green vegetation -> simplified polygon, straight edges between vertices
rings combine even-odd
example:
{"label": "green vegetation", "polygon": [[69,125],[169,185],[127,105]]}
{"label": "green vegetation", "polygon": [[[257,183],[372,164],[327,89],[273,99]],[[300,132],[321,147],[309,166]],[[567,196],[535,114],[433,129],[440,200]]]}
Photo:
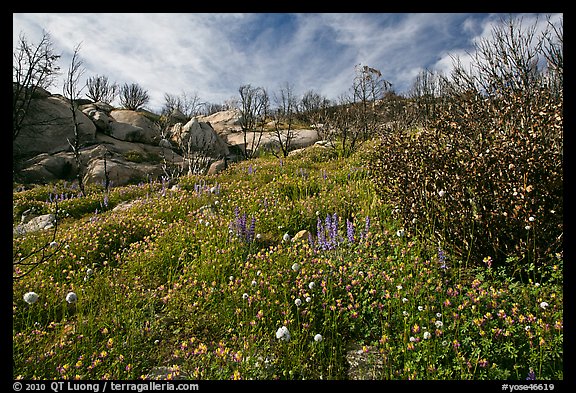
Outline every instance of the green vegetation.
{"label": "green vegetation", "polygon": [[[352,157],[320,159],[317,147],[283,159],[268,157],[237,163],[219,175],[180,178],[180,191],[166,190],[160,182],[114,188],[107,194],[102,186],[89,186],[86,197],[65,199],[70,216],[60,222],[56,236],[56,254],[26,275],[24,265],[14,264],[13,341],[13,378],[36,379],[68,378],[97,379],[155,378],[156,367],[168,367],[168,378],[211,379],[349,379],[352,372],[346,358],[350,346],[360,347],[368,365],[380,363],[369,371],[372,376],[383,379],[525,379],[532,369],[537,379],[563,379],[563,263],[561,253],[534,268],[526,281],[516,277],[504,266],[492,266],[489,254],[466,267],[463,258],[449,252],[450,244],[440,250],[403,226],[392,205],[382,199],[364,163],[375,143],[367,144]],[[33,205],[48,213],[53,206],[49,195],[74,190],[62,183],[14,192],[15,215]],[[15,259],[28,255],[51,239],[52,231],[13,237]],[[286,233],[291,237],[303,229],[312,235],[294,243],[283,238]],[[112,207],[133,199],[133,205],[125,210],[111,212]],[[77,302],[68,303],[66,298],[70,291],[77,295]]]}
{"label": "green vegetation", "polygon": [[[56,229],[13,235],[13,378],[18,379],[151,379],[155,378],[218,379],[298,379],[563,380],[563,71],[561,31],[539,37],[539,45],[529,45],[534,35],[517,35],[515,22],[495,27],[493,39],[479,42],[474,59],[476,75],[457,65],[449,78],[421,74],[414,99],[355,99],[365,86],[389,89],[378,70],[362,67],[359,81],[352,101],[330,108],[323,101],[308,110],[312,124],[321,124],[338,149],[313,147],[281,159],[265,154],[232,165],[217,175],[177,177],[178,187],[168,189],[167,180],[107,189],[101,185],[87,185],[85,195],[79,195],[78,184],[60,183],[29,188],[14,183],[13,216],[16,225],[23,215],[57,212]],[[243,131],[252,130],[264,110],[245,105]],[[543,56],[549,65],[545,73],[532,67],[534,57]],[[128,159],[139,162],[147,157],[131,152]],[[240,93],[265,92],[246,85]]]}

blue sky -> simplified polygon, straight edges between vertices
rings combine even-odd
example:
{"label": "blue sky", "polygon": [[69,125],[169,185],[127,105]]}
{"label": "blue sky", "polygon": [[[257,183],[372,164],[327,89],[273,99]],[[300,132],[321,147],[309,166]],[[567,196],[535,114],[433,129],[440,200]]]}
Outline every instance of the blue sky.
{"label": "blue sky", "polygon": [[[419,72],[426,68],[448,73],[452,65],[452,56],[458,56],[466,62],[466,53],[472,50],[476,41],[490,36],[492,26],[509,14],[463,13],[252,13],[245,14],[223,13],[129,13],[13,13],[13,44],[15,49],[20,33],[24,33],[30,43],[38,43],[44,30],[50,34],[56,52],[62,55],[59,65],[64,72],[49,91],[61,94],[63,80],[75,46],[81,44],[80,55],[85,71],[83,79],[97,75],[106,75],[110,81],[120,83],[137,83],[149,93],[151,99],[148,108],[159,111],[164,103],[164,94],[197,94],[202,101],[216,103],[239,97],[238,88],[246,84],[263,87],[272,94],[287,82],[293,86],[295,94],[299,96],[312,89],[334,101],[351,88],[355,65],[362,64],[378,69],[399,95],[408,92]],[[556,22],[563,14],[531,14],[513,14],[523,18],[523,25],[529,26],[537,20],[543,29],[548,15]]]}

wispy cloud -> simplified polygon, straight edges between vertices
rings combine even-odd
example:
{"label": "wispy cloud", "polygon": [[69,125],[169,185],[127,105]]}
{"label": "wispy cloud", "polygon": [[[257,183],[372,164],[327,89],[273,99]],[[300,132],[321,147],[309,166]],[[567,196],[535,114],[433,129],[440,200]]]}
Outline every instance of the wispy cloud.
{"label": "wispy cloud", "polygon": [[312,89],[334,100],[351,87],[355,64],[363,63],[378,68],[398,93],[407,92],[419,70],[436,67],[449,70],[451,54],[461,54],[472,48],[475,41],[487,33],[490,27],[498,18],[498,14],[219,14],[84,13],[80,14],[64,13],[28,14],[13,14],[13,32],[15,45],[20,32],[24,32],[32,42],[37,42],[43,29],[50,33],[56,52],[62,53],[61,68],[66,71],[75,45],[81,43],[80,57],[86,70],[85,77],[103,75],[119,83],[139,83],[151,96],[150,108],[162,108],[165,93],[175,94],[195,92],[205,101],[219,103],[238,95],[239,86],[246,84],[264,87],[273,93],[284,83],[291,83],[298,95]]}

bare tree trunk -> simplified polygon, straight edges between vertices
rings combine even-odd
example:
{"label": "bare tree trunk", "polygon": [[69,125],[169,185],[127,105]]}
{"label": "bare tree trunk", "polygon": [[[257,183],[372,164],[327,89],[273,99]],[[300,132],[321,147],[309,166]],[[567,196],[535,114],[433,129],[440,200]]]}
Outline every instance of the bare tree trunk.
{"label": "bare tree trunk", "polygon": [[84,170],[81,159],[80,148],[80,136],[78,120],[76,116],[77,106],[76,102],[79,96],[80,92],[78,89],[78,80],[85,70],[82,68],[82,62],[78,56],[80,49],[80,45],[77,45],[74,52],[64,85],[63,90],[64,95],[69,101],[70,108],[72,115],[74,135],[73,141],[68,140],[73,152],[77,168],[77,179],[80,190],[82,196],[86,196],[84,184],[83,180]]}

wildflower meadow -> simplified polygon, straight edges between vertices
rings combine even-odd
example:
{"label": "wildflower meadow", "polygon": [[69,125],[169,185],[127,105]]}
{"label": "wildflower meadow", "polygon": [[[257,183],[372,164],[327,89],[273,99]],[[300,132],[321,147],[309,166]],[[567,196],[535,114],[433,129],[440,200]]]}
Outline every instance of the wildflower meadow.
{"label": "wildflower meadow", "polygon": [[563,380],[563,253],[554,253],[528,271],[516,274],[519,265],[496,261],[496,256],[457,253],[447,238],[442,241],[421,235],[431,228],[406,225],[383,194],[364,162],[370,143],[346,159],[317,146],[281,159],[269,155],[234,164],[218,175],[181,177],[178,188],[167,189],[160,180],[110,189],[90,184],[84,197],[78,197],[74,184],[60,183],[42,186],[13,188],[14,223],[28,209],[50,214],[57,207],[58,228],[13,236],[13,378],[18,379],[98,379],[289,380],[300,379],[329,380],[358,379],[405,380]]}

